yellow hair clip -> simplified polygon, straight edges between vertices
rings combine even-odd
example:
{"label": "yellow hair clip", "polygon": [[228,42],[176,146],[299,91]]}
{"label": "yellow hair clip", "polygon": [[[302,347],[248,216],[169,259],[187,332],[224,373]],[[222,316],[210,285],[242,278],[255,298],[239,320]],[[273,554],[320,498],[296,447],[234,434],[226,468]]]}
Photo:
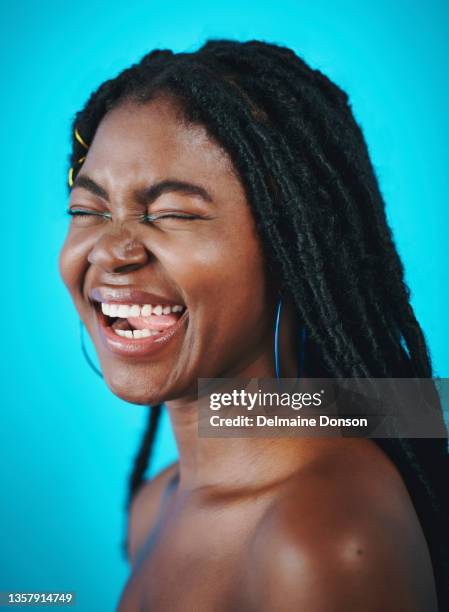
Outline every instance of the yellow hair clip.
{"label": "yellow hair clip", "polygon": [[[72,187],[74,182],[73,179],[74,168],[72,166],[69,170],[68,177],[68,183],[70,188]],[[83,163],[86,158],[86,156],[82,156],[77,162],[79,164]]]}
{"label": "yellow hair clip", "polygon": [[74,135],[76,140],[87,150],[89,147],[83,139],[79,133],[77,128],[75,128],[74,131]]}
{"label": "yellow hair clip", "polygon": [[[74,131],[74,135],[76,140],[77,140],[87,151],[89,147],[83,139],[79,133],[77,128],[75,128]],[[72,166],[69,170],[68,177],[68,183],[70,188],[72,187],[74,182],[73,179],[74,169]],[[81,164],[86,158],[86,156],[82,156],[77,162],[77,164]]]}

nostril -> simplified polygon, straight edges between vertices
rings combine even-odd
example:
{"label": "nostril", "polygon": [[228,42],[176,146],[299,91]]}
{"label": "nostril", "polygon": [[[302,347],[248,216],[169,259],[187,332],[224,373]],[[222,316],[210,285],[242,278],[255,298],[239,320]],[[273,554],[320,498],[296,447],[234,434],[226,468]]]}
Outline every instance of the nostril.
{"label": "nostril", "polygon": [[129,264],[115,267],[113,273],[118,274],[128,273],[136,270],[140,268],[142,264],[135,263],[133,264]]}

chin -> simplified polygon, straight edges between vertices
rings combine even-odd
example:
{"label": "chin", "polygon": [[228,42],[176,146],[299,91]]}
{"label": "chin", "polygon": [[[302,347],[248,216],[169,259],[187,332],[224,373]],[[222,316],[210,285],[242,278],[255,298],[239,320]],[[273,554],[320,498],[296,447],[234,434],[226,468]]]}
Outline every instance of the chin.
{"label": "chin", "polygon": [[118,369],[111,371],[103,371],[106,384],[115,395],[126,402],[139,405],[155,405],[163,402],[164,398],[161,393],[161,389],[162,385],[160,381],[151,381],[148,377],[136,375],[132,368],[126,368],[126,370]]}

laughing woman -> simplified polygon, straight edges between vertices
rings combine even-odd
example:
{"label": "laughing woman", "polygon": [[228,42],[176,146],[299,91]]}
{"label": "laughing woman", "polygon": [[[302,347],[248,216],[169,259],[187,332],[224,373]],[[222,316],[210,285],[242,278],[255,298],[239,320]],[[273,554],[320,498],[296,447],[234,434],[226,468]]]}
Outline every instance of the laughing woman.
{"label": "laughing woman", "polygon": [[[352,114],[347,95],[320,72],[312,69],[288,48],[256,41],[210,40],[194,54],[155,50],[135,65],[100,86],[74,120],[70,174],[69,231],[60,256],[60,270],[81,319],[94,342],[105,381],[114,393],[128,402],[150,406],[148,426],[131,475],[128,550],[132,571],[119,602],[119,611],[186,612],[290,612],[436,612],[449,610],[447,439],[275,438],[199,438],[195,397],[197,378],[274,377],[273,336],[280,295],[283,303],[279,361],[283,376],[296,376],[299,330],[304,329],[304,373],[312,377],[431,377],[432,370],[425,339],[411,307],[400,261],[387,224],[383,202],[361,130]],[[144,477],[163,402],[169,411],[180,459],[149,482]]]}

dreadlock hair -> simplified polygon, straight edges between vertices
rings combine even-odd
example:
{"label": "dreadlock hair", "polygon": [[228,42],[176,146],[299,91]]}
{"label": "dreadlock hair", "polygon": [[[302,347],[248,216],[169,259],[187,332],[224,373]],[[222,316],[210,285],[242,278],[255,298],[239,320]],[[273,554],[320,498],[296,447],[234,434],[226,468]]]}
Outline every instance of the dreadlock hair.
{"label": "dreadlock hair", "polygon": [[[347,94],[318,70],[313,69],[289,48],[256,40],[244,42],[212,38],[194,53],[174,53],[169,50],[154,50],[113,79],[104,82],[75,117],[73,125],[89,144],[106,112],[129,100],[142,104],[158,96],[167,94],[181,105],[184,120],[204,125],[209,135],[227,151],[240,176],[256,222],[270,269],[280,280],[282,293],[293,301],[298,318],[308,331],[308,360],[316,365],[314,375],[330,377],[394,377],[431,378],[432,368],[426,341],[410,303],[410,292],[404,280],[404,272],[385,214],[385,206],[362,131],[353,116]],[[447,430],[443,439],[414,439],[410,438],[374,439],[400,471],[419,517],[431,555],[440,609],[449,610],[449,548],[447,475],[448,471]],[[143,483],[161,411],[161,405],[150,408],[148,425],[131,474],[128,505]],[[74,137],[70,162],[76,176],[84,149]]]}

